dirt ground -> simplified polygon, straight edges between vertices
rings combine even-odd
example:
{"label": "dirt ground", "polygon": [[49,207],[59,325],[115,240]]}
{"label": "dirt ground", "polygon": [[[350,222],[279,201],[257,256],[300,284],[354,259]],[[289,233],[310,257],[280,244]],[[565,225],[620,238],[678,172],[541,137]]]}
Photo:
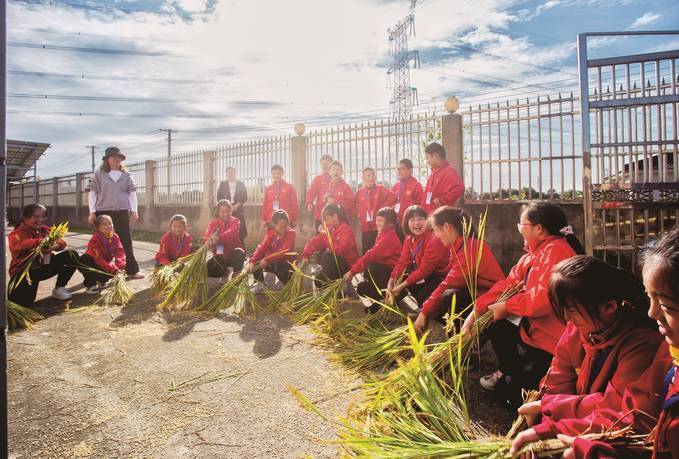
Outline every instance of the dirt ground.
{"label": "dirt ground", "polygon": [[[12,333],[9,339],[9,372],[10,458],[53,457],[165,457],[334,457],[338,452],[322,440],[332,440],[336,428],[301,409],[285,388],[288,383],[298,388],[327,412],[343,414],[351,398],[360,395],[358,378],[328,362],[322,350],[308,343],[312,336],[305,326],[296,326],[285,315],[271,314],[244,321],[228,315],[211,318],[157,313],[145,280],[130,282],[137,293],[132,304],[126,307],[74,309],[92,303],[93,297],[84,294],[81,275],[76,273],[68,287],[75,295],[66,310],[64,303],[47,298],[55,280],[42,282],[36,308],[48,317],[29,330]],[[469,397],[472,415],[493,432],[504,432],[513,415],[480,392],[474,380],[493,365],[492,357],[483,359],[480,370],[470,370]],[[143,271],[152,268],[156,244],[137,242],[134,249]],[[67,239],[72,247],[83,252],[89,235],[71,234]]]}

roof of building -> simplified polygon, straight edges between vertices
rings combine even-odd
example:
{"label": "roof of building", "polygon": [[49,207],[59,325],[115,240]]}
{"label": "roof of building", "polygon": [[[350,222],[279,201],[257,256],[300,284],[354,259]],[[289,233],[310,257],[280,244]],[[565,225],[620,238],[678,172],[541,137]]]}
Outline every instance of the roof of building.
{"label": "roof of building", "polygon": [[44,143],[6,139],[6,159],[7,181],[14,181],[21,180],[34,165],[37,160],[41,157],[50,146],[50,143]]}

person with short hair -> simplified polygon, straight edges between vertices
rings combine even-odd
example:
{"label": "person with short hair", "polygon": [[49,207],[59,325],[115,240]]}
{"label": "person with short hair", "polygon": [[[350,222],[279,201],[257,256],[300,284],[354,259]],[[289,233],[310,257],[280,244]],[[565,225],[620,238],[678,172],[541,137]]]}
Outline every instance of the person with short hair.
{"label": "person with short hair", "polygon": [[322,191],[325,183],[330,182],[330,176],[329,172],[330,166],[333,161],[332,155],[323,154],[320,159],[321,173],[314,178],[311,183],[307,192],[305,201],[308,211],[313,213],[315,221],[315,227],[318,228],[321,223],[321,212],[324,205]]}
{"label": "person with short hair", "polygon": [[439,207],[446,205],[455,207],[457,202],[464,192],[464,185],[458,173],[453,166],[448,163],[445,150],[443,146],[436,142],[431,142],[425,148],[425,158],[431,169],[426,185],[422,202],[423,207],[430,214]]}
{"label": "person with short hair", "polygon": [[116,233],[113,221],[109,215],[103,214],[95,217],[94,232],[87,246],[87,250],[80,258],[80,265],[98,270],[83,269],[84,284],[86,288],[86,293],[98,295],[107,282],[116,274],[124,271],[126,267],[126,254],[120,238]]}
{"label": "person with short hair", "polygon": [[215,211],[214,218],[209,224],[204,233],[204,237],[205,243],[212,252],[213,256],[207,263],[208,277],[220,277],[227,278],[231,275],[241,273],[245,260],[245,253],[242,242],[240,238],[240,220],[236,218],[232,215],[232,205],[230,201],[226,200],[220,200],[217,204]]}
{"label": "person with short hair", "polygon": [[192,245],[192,236],[186,231],[188,223],[185,216],[181,214],[176,214],[171,217],[168,231],[161,238],[158,251],[155,256],[155,267],[168,265],[180,258],[187,256],[191,253]]}
{"label": "person with short hair", "polygon": [[126,253],[126,271],[130,279],[140,279],[144,277],[140,270],[134,255],[130,226],[130,222],[135,222],[139,219],[135,180],[125,169],[123,161],[127,158],[118,147],[110,147],[105,150],[102,164],[99,169],[95,171],[86,187],[86,191],[89,191],[89,205],[90,213],[87,220],[92,226],[96,217],[105,214],[111,217],[115,230],[119,236]]}
{"label": "person with short hair", "polygon": [[[256,293],[263,291],[264,272],[273,273],[282,284],[286,284],[292,273],[292,262],[297,258],[294,254],[296,233],[290,224],[290,219],[285,210],[280,209],[273,212],[271,219],[271,226],[267,231],[262,241],[248,260],[248,271],[253,274],[258,283],[252,290]],[[253,270],[258,262],[261,269]]]}
{"label": "person with short hair", "polygon": [[394,208],[398,215],[399,226],[401,225],[406,210],[411,206],[417,204],[421,204],[424,195],[422,186],[416,178],[412,176],[413,168],[413,164],[410,159],[404,158],[399,161],[397,168],[397,175],[399,180],[392,188],[392,192],[396,198],[396,202]]}
{"label": "person with short hair", "polygon": [[360,227],[362,235],[362,250],[364,254],[374,246],[378,231],[376,225],[376,214],[380,208],[393,206],[396,199],[392,192],[382,185],[376,183],[376,175],[375,170],[371,167],[365,167],[362,172],[363,185],[360,189],[356,191],[354,198],[354,206],[357,211],[357,216],[360,223]]}
{"label": "person with short hair", "polygon": [[321,207],[316,207],[317,214],[315,218],[320,221],[322,215],[322,211],[325,205],[332,204],[339,205],[343,210],[346,216],[353,215],[354,200],[354,196],[351,188],[344,180],[342,176],[344,171],[341,163],[337,161],[333,161],[330,166],[329,172],[330,180],[326,182],[322,182],[320,189],[321,203]]}
{"label": "person with short hair", "polygon": [[271,169],[272,177],[272,184],[265,189],[262,207],[262,217],[265,228],[271,223],[273,213],[278,210],[284,210],[288,217],[290,224],[294,227],[299,215],[298,201],[296,191],[292,185],[283,179],[284,170],[282,166],[278,165],[274,165]]}
{"label": "person with short hair", "polygon": [[226,169],[226,174],[227,180],[219,182],[217,196],[217,201],[226,200],[231,201],[232,207],[232,215],[240,221],[240,234],[239,236],[242,243],[247,236],[247,228],[244,210],[244,206],[248,199],[247,189],[244,183],[236,178],[238,173],[234,167],[228,166]]}

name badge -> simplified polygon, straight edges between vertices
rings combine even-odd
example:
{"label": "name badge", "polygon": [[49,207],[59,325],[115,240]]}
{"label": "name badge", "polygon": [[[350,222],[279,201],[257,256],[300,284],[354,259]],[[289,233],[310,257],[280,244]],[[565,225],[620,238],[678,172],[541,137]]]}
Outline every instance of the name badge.
{"label": "name badge", "polygon": [[373,220],[372,212],[371,211],[367,211],[369,212],[366,212],[366,221],[368,222],[372,222]]}
{"label": "name badge", "polygon": [[273,210],[279,210],[280,208],[280,204],[278,200],[275,200],[273,203]]}
{"label": "name badge", "polygon": [[425,279],[422,279],[418,281],[417,280],[416,285],[424,284],[425,283]]}
{"label": "name badge", "polygon": [[432,192],[428,192],[426,196],[426,200],[425,203],[427,204],[431,204],[432,198]]}
{"label": "name badge", "polygon": [[401,212],[400,211],[400,206],[401,206],[400,202],[394,205],[394,211],[397,213]]}
{"label": "name badge", "polygon": [[220,244],[219,243],[216,247],[216,254],[219,255],[223,255],[224,253],[224,245]]}

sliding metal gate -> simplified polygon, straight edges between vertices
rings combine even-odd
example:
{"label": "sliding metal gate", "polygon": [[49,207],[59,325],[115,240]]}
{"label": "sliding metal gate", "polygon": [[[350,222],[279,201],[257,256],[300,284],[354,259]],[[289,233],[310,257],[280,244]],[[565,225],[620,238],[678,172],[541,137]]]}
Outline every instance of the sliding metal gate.
{"label": "sliding metal gate", "polygon": [[587,252],[625,269],[635,269],[638,248],[674,227],[679,220],[679,172],[677,168],[679,153],[679,50],[595,59],[587,59],[587,38],[595,36],[614,36],[665,35],[679,35],[679,31],[653,32],[587,33],[578,36],[578,55],[582,125],[584,215],[585,219],[585,243]]}

